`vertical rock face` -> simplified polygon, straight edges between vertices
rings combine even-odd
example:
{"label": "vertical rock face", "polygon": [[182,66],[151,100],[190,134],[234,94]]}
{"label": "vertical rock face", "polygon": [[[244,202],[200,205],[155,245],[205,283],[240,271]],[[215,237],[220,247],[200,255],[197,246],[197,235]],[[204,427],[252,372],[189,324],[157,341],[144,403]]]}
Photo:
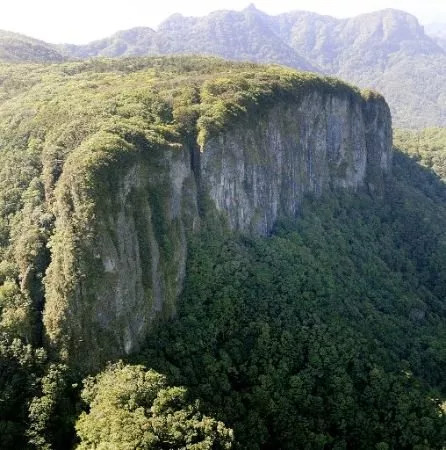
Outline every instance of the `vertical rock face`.
{"label": "vertical rock face", "polygon": [[[137,152],[126,162],[110,169],[109,178],[101,187],[102,195],[87,193],[76,184],[77,174],[71,175],[69,166],[61,180],[56,228],[52,246],[52,260],[46,276],[46,302],[44,321],[49,341],[66,360],[88,371],[107,360],[119,357],[137,349],[144,340],[155,319],[167,318],[172,315],[184,280],[186,259],[186,228],[193,230],[198,219],[197,197],[189,154],[183,150],[166,147],[155,150],[148,158]],[[91,209],[84,214],[85,205]]]}
{"label": "vertical rock face", "polygon": [[318,92],[307,94],[298,104],[279,104],[255,117],[247,118],[229,131],[210,140],[203,149],[202,162],[202,180],[205,191],[215,203],[216,208],[226,214],[231,228],[265,234],[270,231],[279,215],[295,216],[305,193],[319,194],[327,188],[356,188],[366,183],[379,183],[381,176],[390,170],[391,158],[391,121],[389,111],[384,101],[378,99],[362,100],[357,97],[325,95]]}
{"label": "vertical rock face", "polygon": [[136,151],[124,164],[117,159],[94,186],[101,186],[101,196],[94,191],[81,191],[76,182],[80,174],[91,173],[83,167],[71,170],[69,161],[60,182],[58,208],[51,263],[46,280],[45,326],[49,340],[67,360],[83,368],[92,369],[107,360],[138,350],[155,320],[172,315],[183,283],[187,251],[187,234],[199,228],[199,196],[203,195],[225,216],[231,229],[265,235],[270,232],[278,216],[295,216],[305,193],[319,194],[328,189],[347,188],[356,189],[364,184],[377,190],[391,163],[391,120],[388,106],[382,98],[370,96],[366,100],[356,92],[324,93],[314,90],[307,92],[298,102],[282,101],[255,114],[246,116],[206,142],[199,155],[189,148],[161,148],[155,151]]}
{"label": "vertical rock face", "polygon": [[[123,174],[113,200],[115,205],[111,212],[105,209],[99,218],[101,229],[95,250],[97,259],[103,270],[103,278],[92,293],[95,297],[92,314],[96,318],[100,329],[109,330],[116,354],[128,354],[138,346],[145,337],[154,319],[172,315],[175,309],[175,303],[184,279],[186,256],[186,237],[185,228],[191,219],[198,216],[195,189],[188,191],[187,185],[193,183],[187,152],[165,149],[162,158],[157,161],[158,171],[148,165],[136,162]],[[93,325],[92,330],[98,329]],[[189,210],[183,211],[186,206]]]}

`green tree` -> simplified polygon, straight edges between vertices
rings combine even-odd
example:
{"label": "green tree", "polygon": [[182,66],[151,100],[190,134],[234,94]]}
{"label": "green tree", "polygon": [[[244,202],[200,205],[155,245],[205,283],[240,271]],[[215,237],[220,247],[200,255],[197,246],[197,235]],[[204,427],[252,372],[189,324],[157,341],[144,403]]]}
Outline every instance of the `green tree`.
{"label": "green tree", "polygon": [[89,406],[89,412],[83,412],[75,425],[81,441],[79,449],[95,448],[100,449],[157,449],[161,448],[178,449],[230,449],[232,441],[232,430],[225,427],[223,423],[199,413],[197,404],[188,404],[186,390],[179,387],[168,387],[165,376],[151,370],[147,370],[141,365],[125,365],[120,362],[109,366],[106,370],[95,377],[90,377],[85,380],[82,398]]}
{"label": "green tree", "polygon": [[11,281],[6,281],[0,288],[0,332],[7,333],[10,337],[21,338],[29,342],[31,341],[33,332],[32,313],[32,308],[30,299],[25,294],[21,292],[17,284]]}

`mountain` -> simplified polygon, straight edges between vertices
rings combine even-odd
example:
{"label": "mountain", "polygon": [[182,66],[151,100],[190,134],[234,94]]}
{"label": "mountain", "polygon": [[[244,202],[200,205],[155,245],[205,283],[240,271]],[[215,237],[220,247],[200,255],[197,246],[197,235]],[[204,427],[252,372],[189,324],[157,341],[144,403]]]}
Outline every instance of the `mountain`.
{"label": "mountain", "polygon": [[397,126],[404,127],[434,125],[444,125],[446,121],[444,78],[446,71],[446,54],[440,46],[424,33],[416,18],[404,12],[390,9],[342,20],[305,12],[290,13],[271,18],[271,25],[282,39],[308,59],[319,66],[323,72],[338,76],[361,86],[369,86],[383,93],[391,106],[393,118]]}
{"label": "mountain", "polygon": [[156,32],[150,29],[140,28],[119,33],[107,39],[83,46],[66,46],[61,49],[69,56],[81,58],[96,56],[106,56],[182,54],[204,54],[220,56],[229,59],[282,64],[294,68],[319,72],[337,76],[365,88],[370,87],[383,93],[389,102],[395,123],[401,127],[423,127],[427,125],[446,126],[446,53],[441,43],[428,36],[415,17],[405,12],[389,9],[359,16],[349,19],[338,19],[307,12],[292,12],[275,16],[269,16],[252,6],[240,12],[230,11],[217,11],[205,17],[186,17],[176,14],[161,24]]}
{"label": "mountain", "polygon": [[133,56],[141,56],[158,53],[154,41],[157,32],[147,27],[139,27],[128,30],[118,32],[111,37],[93,42],[87,45],[79,46],[67,44],[59,46],[61,52],[76,58],[88,58],[98,56],[110,57]]}
{"label": "mountain", "polygon": [[[42,302],[42,278],[45,272],[44,323],[49,343],[74,364],[91,370],[105,360],[131,353],[141,347],[154,320],[173,314],[184,276],[187,252],[186,237],[191,228],[199,228],[205,197],[212,214],[220,214],[233,231],[269,235],[279,216],[295,216],[306,193],[320,194],[331,188],[357,188],[367,183],[376,192],[391,163],[391,122],[389,109],[383,98],[371,92],[363,93],[337,80],[279,68],[227,63],[220,60],[177,58],[169,59],[142,59],[79,63],[49,67],[41,79],[41,68],[9,70],[7,89],[3,89],[0,111],[4,164],[0,177],[8,186],[0,193],[4,216],[14,215],[13,229],[5,222],[5,234],[11,237],[22,287],[35,295],[36,303]],[[20,187],[8,182],[9,178],[35,186],[37,197],[26,207]],[[30,164],[28,157],[34,159],[27,175],[10,174]],[[45,250],[51,234],[51,260]],[[138,217],[127,216],[132,203]],[[75,275],[89,272],[87,281]],[[22,216],[29,206],[34,212]],[[19,91],[9,89],[17,82]],[[8,126],[15,119],[17,127]],[[108,184],[113,171],[114,181]]]}
{"label": "mountain", "polygon": [[395,124],[403,128],[417,128],[446,125],[446,54],[442,24],[426,26],[427,33],[414,16],[402,11],[388,9],[347,19],[339,19],[302,11],[296,11],[275,16],[270,16],[251,6],[242,11],[216,11],[204,17],[185,17],[179,14],[175,14],[162,23],[156,31],[146,26],[119,32],[107,38],[84,45],[66,45],[55,46],[18,35],[4,33],[5,38],[0,41],[0,60],[13,61],[59,61],[63,59],[82,59],[94,57],[120,57],[154,55],[187,54],[216,55],[227,59],[280,64],[294,68],[333,75],[364,88],[371,88],[383,93],[389,102]]}
{"label": "mountain", "polygon": [[214,58],[177,56],[148,58],[96,59],[58,64],[0,64],[0,371],[0,447],[9,449],[56,448],[300,448],[303,442],[310,448],[426,448],[441,450],[446,438],[445,398],[446,342],[446,187],[439,177],[444,177],[444,131],[398,133],[393,148],[390,110],[384,98],[371,90],[362,91],[334,78],[272,66],[230,62]]}
{"label": "mountain", "polygon": [[349,74],[353,74],[357,71],[362,71],[364,67],[375,68],[385,70],[393,58],[401,54],[406,56],[413,55],[439,55],[443,54],[436,44],[426,35],[415,17],[401,11],[389,9],[359,16],[349,19],[340,20],[309,13],[292,13],[280,15],[271,19],[283,39],[319,65],[324,71],[335,73],[344,71]]}
{"label": "mountain", "polygon": [[62,62],[65,58],[57,48],[50,44],[19,34],[0,30],[0,61],[9,62]]}

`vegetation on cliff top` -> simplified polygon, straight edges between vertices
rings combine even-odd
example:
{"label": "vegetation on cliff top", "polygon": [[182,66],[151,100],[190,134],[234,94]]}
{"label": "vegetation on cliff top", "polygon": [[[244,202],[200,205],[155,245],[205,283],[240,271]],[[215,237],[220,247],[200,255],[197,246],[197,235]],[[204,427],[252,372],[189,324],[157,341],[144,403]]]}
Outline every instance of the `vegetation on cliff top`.
{"label": "vegetation on cliff top", "polygon": [[37,61],[59,61],[64,54],[67,58],[122,57],[183,54],[202,54],[218,56],[227,59],[279,64],[301,70],[309,70],[339,77],[362,87],[378,90],[384,94],[391,108],[394,122],[399,127],[446,126],[445,91],[446,58],[444,33],[441,26],[425,30],[411,14],[393,9],[388,9],[345,19],[339,19],[304,11],[294,11],[270,17],[252,5],[241,11],[216,11],[204,17],[185,17],[177,13],[165,20],[156,31],[145,26],[118,32],[111,36],[85,45],[70,45],[54,46],[12,33],[0,32],[0,60]]}

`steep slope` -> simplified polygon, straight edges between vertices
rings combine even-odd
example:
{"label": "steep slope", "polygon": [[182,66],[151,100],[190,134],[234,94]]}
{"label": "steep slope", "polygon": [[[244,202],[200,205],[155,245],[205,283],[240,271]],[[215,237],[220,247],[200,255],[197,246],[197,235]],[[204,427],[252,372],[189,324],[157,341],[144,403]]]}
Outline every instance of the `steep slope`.
{"label": "steep slope", "polygon": [[53,45],[19,34],[0,30],[0,61],[9,62],[60,62],[64,60],[64,58],[61,53]]}
{"label": "steep slope", "polygon": [[[203,216],[220,216],[232,230],[268,235],[279,216],[296,216],[305,193],[318,195],[330,189],[367,187],[379,193],[382,178],[389,170],[391,158],[391,120],[386,102],[376,94],[359,92],[337,80],[275,68],[233,64],[207,59],[177,58],[67,64],[45,70],[37,66],[24,77],[33,80],[36,73],[44,78],[19,92],[13,91],[0,107],[0,129],[5,144],[1,177],[7,186],[1,193],[4,243],[2,259],[12,258],[15,278],[38,306],[44,304],[45,331],[49,341],[67,361],[92,368],[102,361],[137,350],[156,318],[172,316],[184,278],[188,233],[199,228]],[[10,83],[21,83],[26,67],[18,67],[16,72],[9,73]],[[22,166],[30,169],[21,175]],[[49,239],[51,252],[45,247]]]}
{"label": "steep slope", "polygon": [[444,225],[446,218],[446,191],[444,183],[398,152],[394,160],[394,176],[387,182],[382,198],[359,191],[354,194],[342,191],[304,202],[299,219],[280,222],[269,239],[239,236],[209,228],[192,240],[185,287],[176,318],[153,332],[138,360],[167,373],[177,383],[185,384],[212,411],[234,431],[239,448],[300,448],[303,441],[309,448],[338,447],[359,449],[382,448],[410,448],[418,445],[441,450],[446,438],[446,416],[440,407],[446,393],[443,374],[446,368],[446,311],[444,297],[446,290],[446,245]]}

